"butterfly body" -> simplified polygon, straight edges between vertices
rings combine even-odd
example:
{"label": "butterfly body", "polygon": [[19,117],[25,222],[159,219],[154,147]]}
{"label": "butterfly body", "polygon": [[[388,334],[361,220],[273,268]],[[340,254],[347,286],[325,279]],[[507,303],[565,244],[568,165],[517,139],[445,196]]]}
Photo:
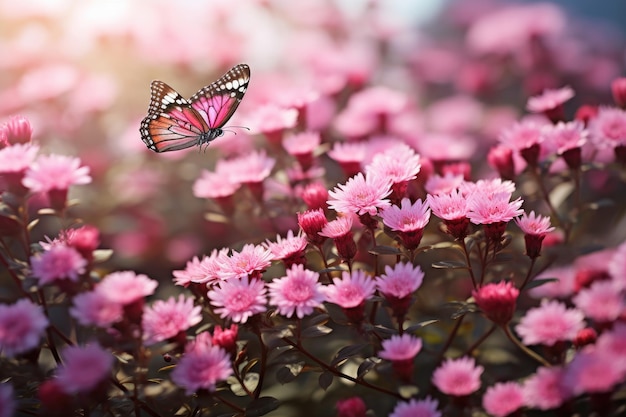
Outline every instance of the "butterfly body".
{"label": "butterfly body", "polygon": [[250,78],[250,68],[245,64],[239,64],[234,67],[218,80],[201,89],[188,100],[184,98],[168,85],[160,81],[152,81],[151,86],[151,98],[148,114],[141,122],[140,132],[143,141],[148,148],[156,152],[174,151],[207,144],[224,133],[222,128],[236,110],[247,89]]}

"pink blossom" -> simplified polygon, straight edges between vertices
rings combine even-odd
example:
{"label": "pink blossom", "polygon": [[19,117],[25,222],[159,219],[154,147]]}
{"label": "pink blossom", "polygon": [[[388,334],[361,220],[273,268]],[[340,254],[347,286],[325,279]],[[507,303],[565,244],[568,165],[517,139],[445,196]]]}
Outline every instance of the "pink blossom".
{"label": "pink blossom", "polygon": [[448,193],[438,194],[434,195],[430,194],[427,197],[427,201],[433,213],[438,217],[445,220],[456,220],[464,218],[468,215],[469,210],[466,197],[459,190],[454,190]]}
{"label": "pink blossom", "polygon": [[429,177],[425,184],[425,188],[428,193],[435,195],[444,194],[448,194],[452,192],[457,189],[463,183],[464,179],[462,174],[456,174],[449,172],[442,176],[437,174],[436,174]]}
{"label": "pink blossom", "polygon": [[108,274],[102,280],[96,287],[96,291],[103,294],[109,299],[122,305],[127,305],[153,294],[159,283],[143,274],[137,274],[132,271],[122,271]]}
{"label": "pink blossom", "polygon": [[433,384],[444,394],[455,396],[465,396],[473,393],[481,387],[480,377],[484,370],[483,366],[477,366],[474,359],[469,357],[462,357],[457,359],[448,359],[434,371],[432,378]]}
{"label": "pink blossom", "polygon": [[[318,245],[322,243],[326,240],[326,236],[319,235],[328,222],[322,208],[317,209],[313,209],[302,213],[297,214],[299,226],[304,232],[311,243]],[[350,224],[351,229],[352,224]]]}
{"label": "pink blossom", "polygon": [[273,257],[272,253],[261,245],[246,244],[239,253],[233,250],[230,256],[225,258],[219,259],[220,263],[219,277],[224,280],[237,278],[241,278],[249,276],[258,276],[270,265]]}
{"label": "pink blossom", "polygon": [[517,123],[502,132],[499,138],[500,143],[514,151],[520,152],[540,145],[544,138],[542,134],[542,129],[545,124],[540,124],[534,120],[528,119]]}
{"label": "pink blossom", "polygon": [[339,163],[347,176],[351,177],[361,170],[361,166],[366,156],[366,146],[364,142],[336,142],[328,153],[329,157]]}
{"label": "pink blossom", "polygon": [[395,231],[404,232],[413,232],[424,229],[428,223],[430,218],[430,211],[428,202],[424,202],[419,198],[413,203],[407,198],[403,198],[400,206],[392,205],[384,209],[380,214],[384,224]]}
{"label": "pink blossom", "polygon": [[519,290],[510,282],[503,281],[496,283],[489,283],[472,292],[472,295],[475,299],[476,303],[485,315],[485,316],[498,325],[505,325],[510,322],[515,311],[517,299],[519,295]]}
{"label": "pink blossom", "polygon": [[277,307],[278,313],[289,318],[295,314],[300,319],[307,315],[311,314],[313,310],[321,305],[325,299],[321,284],[318,282],[319,278],[319,273],[305,269],[302,265],[294,265],[289,269],[287,269],[285,277],[275,279],[267,285],[269,289],[270,300],[269,304]]}
{"label": "pink blossom", "polygon": [[419,265],[414,266],[409,263],[397,263],[393,268],[389,265],[385,265],[385,273],[376,279],[376,284],[379,291],[386,296],[391,296],[399,299],[404,298],[409,296],[421,286],[424,277],[424,273]]}
{"label": "pink blossom", "polygon": [[519,198],[513,201],[509,201],[510,195],[506,193],[501,193],[494,195],[489,198],[485,193],[476,193],[469,196],[468,201],[469,212],[467,216],[472,223],[485,225],[495,223],[508,222],[524,212],[521,208],[523,201]]}
{"label": "pink blossom", "polygon": [[487,198],[491,198],[500,194],[512,194],[516,188],[514,183],[509,180],[503,180],[499,178],[488,180],[479,180],[475,182],[464,181],[460,184],[459,188],[464,195],[468,196],[479,193]]}
{"label": "pink blossom", "polygon": [[296,109],[280,107],[273,104],[268,104],[257,108],[255,112],[250,117],[249,124],[253,133],[260,132],[267,134],[271,134],[278,131],[282,131],[294,127],[296,123],[298,113]]}
{"label": "pink blossom", "polygon": [[597,338],[596,347],[600,353],[608,357],[612,358],[614,366],[623,373],[626,373],[626,324],[622,323],[616,323],[611,330],[604,332]]}
{"label": "pink blossom", "polygon": [[540,95],[529,98],[527,105],[527,110],[536,113],[546,112],[554,109],[560,106],[567,101],[574,97],[574,90],[569,86],[558,89],[547,89]]}
{"label": "pink blossom", "polygon": [[611,83],[611,91],[615,102],[618,106],[622,108],[626,108],[626,77],[621,77],[614,79]]}
{"label": "pink blossom", "polygon": [[525,380],[523,385],[524,401],[526,406],[530,408],[537,408],[543,410],[547,410],[556,408],[562,405],[565,401],[571,397],[569,390],[564,385],[565,370],[554,365],[553,367],[541,367],[537,369],[536,373]]}
{"label": "pink blossom", "polygon": [[213,287],[208,293],[211,305],[216,307],[214,311],[223,318],[228,318],[234,322],[239,323],[246,323],[249,318],[258,313],[266,311],[266,291],[265,284],[262,280],[256,279],[250,279],[247,275],[238,279],[234,278],[221,282]]}
{"label": "pink blossom", "polygon": [[195,306],[191,298],[187,299],[181,294],[178,299],[171,297],[166,300],[157,300],[150,306],[144,309],[142,321],[145,342],[150,345],[173,338],[182,332],[199,323],[202,319],[200,306]]}
{"label": "pink blossom", "polygon": [[626,110],[603,106],[599,108],[598,114],[590,120],[589,124],[590,138],[595,145],[602,148],[613,148],[626,145]]}
{"label": "pink blossom", "polygon": [[91,178],[89,175],[89,168],[81,165],[80,159],[55,154],[39,156],[36,161],[32,163],[25,176],[22,182],[24,186],[35,192],[47,192],[51,190],[67,190],[72,185],[83,184],[87,184],[91,182]]}
{"label": "pink blossom", "polygon": [[399,144],[391,147],[384,152],[375,155],[370,164],[365,167],[366,176],[377,176],[382,177],[390,181],[394,184],[405,182],[415,179],[421,168],[420,159],[419,155],[411,148],[405,144]]}
{"label": "pink blossom", "polygon": [[421,400],[411,399],[406,402],[399,402],[395,407],[389,417],[441,417],[442,413],[437,410],[439,404],[437,400],[427,396],[425,399]]}
{"label": "pink blossom", "polygon": [[321,138],[319,132],[301,132],[303,133],[293,134],[283,139],[283,146],[288,153],[293,156],[312,154],[319,146],[321,142]]}
{"label": "pink blossom", "polygon": [[265,245],[271,253],[274,260],[283,260],[288,268],[294,263],[305,263],[304,252],[308,243],[306,237],[301,234],[295,235],[292,230],[289,230],[286,237],[282,238],[279,234],[276,238],[276,242],[266,241]]}
{"label": "pink blossom", "polygon": [[174,279],[175,283],[178,285],[188,286],[190,282],[197,283],[205,283],[215,281],[221,278],[220,277],[221,265],[227,260],[230,249],[226,248],[219,249],[214,249],[209,256],[203,256],[202,260],[200,260],[195,256],[191,261],[187,262],[185,270],[173,271]]}
{"label": "pink blossom", "polygon": [[547,125],[543,127],[543,139],[542,143],[549,149],[554,149],[558,155],[562,155],[567,151],[580,148],[587,143],[589,133],[585,128],[582,122],[576,120],[569,122],[559,122],[555,125]]}
{"label": "pink blossom", "polygon": [[64,359],[64,363],[59,369],[57,375],[57,379],[63,391],[67,394],[87,394],[108,378],[111,374],[111,369],[114,359],[111,353],[96,344],[92,344],[85,346],[68,346],[63,350],[62,355]]}
{"label": "pink blossom", "polygon": [[360,173],[351,178],[343,185],[338,185],[333,191],[329,191],[330,198],[328,204],[330,208],[342,213],[355,213],[360,215],[367,214],[372,216],[376,215],[379,209],[383,209],[391,205],[387,198],[391,191],[391,184],[388,179],[377,177],[369,177]]}
{"label": "pink blossom", "polygon": [[617,288],[622,291],[626,289],[626,241],[618,247],[609,262],[608,268],[614,284]]}
{"label": "pink blossom", "polygon": [[431,129],[438,132],[444,132],[453,134],[467,132],[476,130],[483,119],[484,115],[484,107],[480,101],[468,95],[460,95],[462,94],[440,99],[430,104],[425,115]]}
{"label": "pink blossom", "polygon": [[505,382],[497,383],[486,390],[482,400],[483,408],[491,415],[495,417],[506,417],[520,408],[524,405],[524,396],[522,387],[519,383],[512,382]]}
{"label": "pink blossom", "polygon": [[123,305],[112,300],[106,295],[101,292],[95,291],[84,292],[76,295],[73,299],[73,305],[69,313],[81,324],[85,326],[93,325],[103,328],[107,328],[117,322],[122,320],[124,316]]}
{"label": "pink blossom", "polygon": [[589,348],[577,353],[571,362],[567,365],[563,379],[568,388],[575,396],[584,393],[591,393],[610,392],[616,384],[623,382],[625,376],[625,370],[616,365],[615,358],[600,350]]}
{"label": "pink blossom", "polygon": [[353,223],[353,219],[351,215],[345,215],[325,224],[319,234],[320,236],[332,238],[333,239],[339,255],[342,259],[347,260],[352,259],[356,255],[357,249],[353,234],[351,230]]}
{"label": "pink blossom", "polygon": [[227,328],[222,329],[219,325],[215,326],[211,341],[213,345],[221,347],[230,353],[235,352],[237,348],[236,344],[239,328],[236,324],[233,324]]}
{"label": "pink blossom", "polygon": [[0,351],[8,357],[13,357],[38,347],[48,325],[48,320],[44,314],[42,308],[25,299],[20,299],[14,304],[10,305],[4,304],[0,304]]}
{"label": "pink blossom", "polygon": [[501,178],[508,180],[515,178],[516,173],[514,156],[513,155],[513,151],[509,148],[503,145],[497,145],[490,148],[487,158],[489,165],[497,170]]}
{"label": "pink blossom", "polygon": [[19,143],[0,149],[0,175],[23,173],[32,165],[39,151],[39,146],[28,143]]}
{"label": "pink blossom", "polygon": [[196,349],[186,351],[171,374],[172,381],[177,385],[185,389],[187,395],[190,395],[199,390],[204,389],[211,392],[215,391],[217,382],[226,380],[233,372],[228,353],[222,348],[218,346],[204,345],[197,345]]}
{"label": "pink blossom", "polygon": [[199,198],[223,198],[231,196],[239,189],[240,183],[231,181],[229,177],[217,172],[211,172],[207,170],[202,170],[200,177],[196,179],[193,185],[193,195]]}
{"label": "pink blossom", "polygon": [[319,209],[323,209],[327,208],[328,192],[327,188],[322,183],[318,182],[314,182],[307,184],[304,188],[300,189],[297,193],[303,200],[310,210]]}
{"label": "pink blossom", "polygon": [[431,132],[421,136],[415,145],[422,158],[426,158],[435,161],[460,161],[472,159],[476,151],[478,143],[474,138],[462,134],[440,133]]}
{"label": "pink blossom", "polygon": [[16,408],[16,402],[14,398],[14,392],[13,388],[11,384],[7,382],[0,384],[0,417],[11,417],[15,415]]}
{"label": "pink blossom", "polygon": [[540,344],[551,346],[560,341],[570,341],[574,339],[579,331],[584,327],[584,316],[581,311],[574,309],[568,309],[562,302],[543,300],[540,307],[529,309],[521,319],[519,324],[516,326],[516,330],[523,340],[526,345]]}
{"label": "pink blossom", "polygon": [[0,126],[0,131],[3,131],[8,144],[28,144],[31,140],[33,130],[28,119],[23,116],[18,115],[10,118],[4,125]]}
{"label": "pink blossom", "polygon": [[550,226],[550,218],[540,215],[535,215],[534,211],[529,212],[531,214],[523,213],[521,217],[515,219],[515,222],[518,226],[525,234],[536,235],[544,235],[552,231],[556,228]]}
{"label": "pink blossom", "polygon": [[612,281],[605,280],[593,282],[590,287],[582,289],[573,299],[575,306],[583,312],[585,316],[597,322],[612,322],[621,316],[621,314],[625,311],[626,299],[622,293],[618,291]]}
{"label": "pink blossom", "polygon": [[546,297],[549,298],[566,298],[573,294],[575,290],[576,278],[576,270],[572,265],[563,266],[550,268],[538,274],[535,278],[535,280],[546,279],[556,279],[556,281],[551,281],[530,289],[529,294],[533,297],[538,299]]}
{"label": "pink blossom", "polygon": [[[237,158],[228,161],[228,176],[229,180],[235,183],[254,183],[261,182],[269,176],[275,164],[276,160],[268,156],[264,150],[250,152]],[[226,169],[222,168],[216,170],[221,173]]]}
{"label": "pink blossom", "polygon": [[355,396],[340,400],[338,400],[335,406],[337,410],[337,417],[366,417],[367,407],[365,403],[361,397]]}
{"label": "pink blossom", "polygon": [[362,270],[356,270],[351,273],[346,271],[342,271],[342,278],[333,278],[333,284],[324,287],[324,291],[328,301],[344,308],[353,308],[362,304],[374,295],[375,289],[375,280],[370,277]]}
{"label": "pink blossom", "polygon": [[406,333],[402,335],[394,335],[389,339],[382,341],[382,350],[378,352],[378,356],[384,359],[392,361],[403,361],[413,359],[418,354],[422,347],[422,341],[421,339]]}
{"label": "pink blossom", "polygon": [[75,249],[62,244],[58,244],[51,247],[43,252],[32,256],[30,260],[31,262],[32,275],[36,278],[41,286],[48,284],[54,283],[55,281],[67,279],[76,282],[81,274],[86,272],[87,261]]}

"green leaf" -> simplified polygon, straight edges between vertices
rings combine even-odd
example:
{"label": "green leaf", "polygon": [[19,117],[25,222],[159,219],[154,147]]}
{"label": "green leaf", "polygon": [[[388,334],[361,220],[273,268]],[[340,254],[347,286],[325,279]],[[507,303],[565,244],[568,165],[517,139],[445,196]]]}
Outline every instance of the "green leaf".
{"label": "green leaf", "polygon": [[312,326],[302,330],[301,335],[302,338],[312,338],[324,336],[332,332],[332,328],[322,325],[315,325],[317,326]]}
{"label": "green leaf", "polygon": [[255,417],[262,416],[278,408],[280,404],[279,400],[273,397],[261,397],[250,402],[247,406],[245,410],[245,417]]}
{"label": "green leaf", "polygon": [[288,364],[282,367],[277,371],[276,376],[278,382],[282,384],[288,383],[292,381],[299,375],[302,370],[304,365],[301,361],[300,363]]}
{"label": "green leaf", "polygon": [[402,251],[398,248],[390,246],[380,245],[379,245],[368,251],[370,253],[376,255],[398,255],[402,254]]}
{"label": "green leaf", "polygon": [[334,378],[334,376],[331,372],[327,372],[327,371],[322,373],[319,377],[318,382],[319,385],[325,392],[332,383]]}
{"label": "green leaf", "polygon": [[370,357],[366,359],[359,365],[357,372],[357,379],[361,379],[379,363],[382,361],[380,358],[374,357]]}
{"label": "green leaf", "polygon": [[360,352],[366,347],[370,345],[367,344],[357,344],[353,345],[346,346],[340,349],[332,361],[330,365],[334,367],[349,358],[355,356]]}
{"label": "green leaf", "polygon": [[405,333],[412,333],[419,329],[435,323],[439,321],[440,320],[436,320],[432,319],[434,320],[426,320],[412,325],[405,329]]}
{"label": "green leaf", "polygon": [[543,278],[541,279],[535,279],[530,282],[525,286],[525,290],[527,290],[541,286],[551,282],[557,282],[560,280],[557,278]]}
{"label": "green leaf", "polygon": [[457,261],[439,261],[432,264],[432,267],[436,269],[468,269],[465,263]]}

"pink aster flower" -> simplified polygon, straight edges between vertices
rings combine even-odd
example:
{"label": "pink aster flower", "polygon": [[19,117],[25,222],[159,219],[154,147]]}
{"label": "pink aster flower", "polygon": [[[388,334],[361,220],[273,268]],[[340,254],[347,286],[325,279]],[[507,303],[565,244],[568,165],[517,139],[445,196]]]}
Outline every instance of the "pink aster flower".
{"label": "pink aster flower", "polygon": [[549,148],[555,150],[558,155],[563,155],[568,151],[580,148],[587,143],[588,136],[588,132],[582,122],[577,120],[569,122],[560,122],[555,125],[547,125],[543,127],[543,143]]}
{"label": "pink aster flower", "polygon": [[357,252],[357,248],[352,231],[353,220],[351,215],[345,215],[325,224],[319,234],[320,236],[332,238],[334,241],[338,253],[341,258],[348,261],[354,258]]}
{"label": "pink aster flower", "polygon": [[21,299],[12,305],[0,304],[0,350],[6,357],[12,357],[26,352],[38,346],[48,324],[48,320],[44,314],[42,308],[25,299]]}
{"label": "pink aster flower", "polygon": [[62,355],[64,359],[64,364],[58,369],[57,378],[59,385],[66,394],[87,394],[96,388],[100,383],[105,382],[111,374],[111,370],[114,360],[112,354],[95,343],[87,346],[68,346],[63,350]]}
{"label": "pink aster flower", "polygon": [[77,250],[86,260],[91,261],[93,260],[93,252],[97,249],[100,244],[100,232],[96,227],[89,225],[85,225],[75,229],[68,229],[60,233],[60,238],[65,241],[67,245]]}
{"label": "pink aster flower", "polygon": [[319,278],[319,273],[305,269],[302,265],[294,265],[289,269],[287,269],[285,277],[275,279],[268,284],[270,299],[269,304],[277,307],[278,313],[289,318],[295,314],[300,319],[307,315],[311,314],[313,310],[321,305],[325,299],[321,284],[318,282]]}
{"label": "pink aster flower", "polygon": [[236,345],[239,327],[235,324],[233,324],[227,328],[222,329],[219,325],[215,326],[211,341],[212,344],[221,347],[228,352],[232,354],[236,353],[237,346]]}
{"label": "pink aster flower", "polygon": [[269,176],[275,164],[276,160],[268,156],[264,150],[250,152],[231,161],[228,162],[235,164],[237,169],[231,169],[229,172],[229,177],[232,182],[239,183],[254,183],[261,182]]}
{"label": "pink aster flower", "polygon": [[89,175],[89,168],[81,165],[80,159],[66,156],[53,154],[39,156],[26,173],[22,184],[34,192],[47,192],[51,190],[66,190],[72,185],[83,184],[87,184],[91,182],[91,178]]}
{"label": "pink aster flower", "polygon": [[408,297],[420,287],[423,281],[424,273],[418,264],[415,266],[409,263],[397,263],[393,268],[389,265],[385,265],[385,273],[376,279],[377,289],[386,297],[393,297],[399,299]]}
{"label": "pink aster flower", "polygon": [[503,180],[499,178],[488,180],[479,180],[475,182],[465,181],[460,184],[459,188],[464,195],[469,196],[473,194],[480,194],[487,198],[497,197],[501,194],[507,194],[511,195],[516,189],[515,183],[508,180]]}
{"label": "pink aster flower", "polygon": [[622,291],[626,289],[626,241],[619,246],[617,248],[610,260],[608,266],[609,272],[615,285],[618,289]]}
{"label": "pink aster flower", "polygon": [[31,140],[33,130],[28,119],[20,115],[11,117],[4,125],[0,126],[0,131],[3,131],[7,141],[10,144],[25,144],[30,142]]}
{"label": "pink aster flower", "polygon": [[380,214],[384,224],[392,230],[397,232],[402,241],[403,245],[410,250],[416,249],[419,245],[422,239],[423,231],[430,219],[430,211],[428,203],[418,199],[413,203],[407,198],[402,198],[400,207],[392,205],[383,210]]}
{"label": "pink aster flower", "polygon": [[378,356],[384,359],[391,361],[395,373],[403,382],[411,382],[414,367],[413,360],[422,348],[422,340],[407,333],[400,335],[394,335],[389,339],[382,341],[382,350],[378,352]]}
{"label": "pink aster flower", "polygon": [[239,253],[233,250],[230,256],[225,258],[220,259],[221,262],[219,274],[222,280],[247,277],[259,277],[262,273],[271,263],[273,256],[271,252],[261,245],[246,244]]}
{"label": "pink aster flower", "polygon": [[239,279],[234,278],[221,282],[213,287],[208,293],[211,305],[215,307],[215,313],[220,315],[221,318],[228,318],[234,322],[239,323],[245,323],[252,316],[267,310],[266,289],[265,284],[262,280],[256,279],[250,279],[247,275]]}
{"label": "pink aster flower", "polygon": [[542,242],[547,233],[554,231],[556,229],[550,226],[550,219],[547,217],[539,215],[535,215],[534,211],[531,211],[530,214],[523,213],[521,217],[514,219],[516,223],[524,233],[525,235],[526,254],[532,259],[536,258],[541,254]]}
{"label": "pink aster flower", "polygon": [[510,322],[515,311],[517,299],[519,295],[519,290],[510,282],[502,282],[496,283],[490,283],[483,286],[477,290],[473,290],[472,294],[478,306],[488,319],[499,325],[505,325]]}
{"label": "pink aster flower", "polygon": [[389,417],[441,417],[442,413],[438,411],[439,404],[437,400],[427,396],[425,399],[421,400],[411,399],[406,402],[399,402],[395,407]]}
{"label": "pink aster flower", "polygon": [[442,176],[437,174],[431,175],[428,179],[425,184],[425,188],[428,193],[433,195],[446,194],[450,193],[458,188],[463,183],[464,179],[463,174],[456,174],[449,172]]}
{"label": "pink aster flower", "polygon": [[595,349],[586,349],[574,356],[573,360],[567,365],[563,379],[568,388],[573,394],[610,392],[614,386],[624,381],[625,371],[618,366],[615,366],[615,358],[600,350]]}
{"label": "pink aster flower", "polygon": [[122,305],[128,305],[153,294],[159,283],[143,274],[137,274],[132,271],[121,271],[111,273],[105,276],[102,280],[96,287],[96,291],[103,294],[111,300]]}
{"label": "pink aster flower", "polygon": [[338,400],[335,406],[337,410],[337,417],[366,417],[367,407],[365,403],[361,397],[355,396],[340,400]]}
{"label": "pink aster flower", "polygon": [[483,225],[487,237],[493,241],[499,242],[508,222],[524,212],[521,208],[523,201],[519,198],[510,202],[510,194],[506,193],[499,193],[494,195],[490,195],[486,193],[479,192],[469,195],[468,202],[469,211],[467,216],[473,224]]}
{"label": "pink aster flower", "polygon": [[1,384],[0,385],[0,417],[11,417],[15,415],[16,407],[16,402],[14,398],[13,389],[12,385],[6,382]]}
{"label": "pink aster flower", "polygon": [[530,166],[536,166],[540,152],[540,145],[543,140],[542,129],[543,125],[531,120],[525,120],[516,124],[502,132],[499,138],[500,143],[514,151],[519,152]]}
{"label": "pink aster flower", "polygon": [[625,374],[626,372],[626,324],[622,323],[616,323],[612,329],[601,334],[597,339],[596,348],[606,356],[612,358],[615,367]]}
{"label": "pink aster flower", "polygon": [[462,357],[457,359],[448,359],[434,371],[432,378],[433,383],[442,393],[453,396],[464,396],[472,394],[480,388],[481,384],[480,377],[484,370],[483,366],[477,366],[474,359],[469,357]]}
{"label": "pink aster flower", "polygon": [[32,256],[30,260],[31,262],[32,275],[36,278],[41,286],[53,283],[60,280],[68,280],[76,282],[81,274],[85,273],[87,262],[76,249],[60,244],[56,244],[43,252]]}
{"label": "pink aster flower", "polygon": [[177,285],[187,286],[191,283],[210,283],[220,279],[221,267],[228,258],[229,248],[224,248],[220,249],[214,249],[209,256],[205,256],[200,260],[195,256],[191,261],[187,262],[185,270],[173,271],[174,280]]}
{"label": "pink aster flower", "polygon": [[283,146],[288,153],[297,159],[298,162],[304,171],[308,170],[313,165],[314,157],[314,152],[319,146],[321,142],[321,138],[319,132],[301,132],[303,133],[294,134],[287,137],[283,140]]}
{"label": "pink aster flower", "polygon": [[200,177],[196,179],[193,185],[193,192],[194,196],[199,198],[214,199],[226,213],[230,213],[233,211],[234,205],[231,198],[240,187],[240,183],[232,181],[230,177],[217,172],[211,172],[207,170],[202,170]]}
{"label": "pink aster flower", "polygon": [[562,405],[565,401],[571,397],[569,390],[565,387],[563,378],[565,374],[563,368],[555,366],[549,368],[545,367],[541,367],[537,369],[536,373],[525,380],[523,386],[524,401],[526,406],[530,408],[537,408],[543,410],[547,410],[556,408]]}
{"label": "pink aster flower", "polygon": [[283,132],[287,129],[293,128],[296,124],[298,115],[298,111],[293,108],[286,108],[277,106],[273,104],[268,104],[257,108],[255,112],[250,116],[249,124],[253,133],[263,133],[273,143],[279,144],[282,140]]}
{"label": "pink aster flower", "polygon": [[500,382],[488,388],[485,393],[482,400],[483,408],[491,415],[495,417],[506,417],[520,408],[524,405],[524,396],[522,386],[515,382]]}
{"label": "pink aster flower", "polygon": [[391,184],[388,179],[377,177],[369,177],[360,173],[349,179],[345,184],[336,186],[333,191],[329,191],[330,198],[328,201],[329,208],[333,209],[341,213],[355,213],[361,215],[368,214],[372,216],[376,215],[379,209],[383,209],[391,205],[387,197],[391,191]]}
{"label": "pink aster flower", "polygon": [[22,195],[26,194],[27,190],[21,183],[28,169],[36,158],[39,150],[39,146],[28,143],[24,144],[17,144],[0,149],[0,181],[0,185],[4,185],[10,191],[18,195]]}
{"label": "pink aster flower", "polygon": [[304,264],[306,261],[304,252],[308,243],[306,237],[301,234],[295,235],[292,230],[289,230],[286,237],[282,238],[279,234],[276,238],[276,242],[266,241],[265,245],[271,253],[274,260],[282,260],[285,264],[286,268],[290,268],[294,264]]}
{"label": "pink aster flower", "polygon": [[316,245],[321,245],[326,240],[325,236],[319,234],[328,223],[327,219],[322,208],[313,209],[297,214],[298,222],[300,227],[306,235],[310,242]]}
{"label": "pink aster flower", "polygon": [[579,309],[589,318],[597,322],[607,323],[618,319],[625,310],[626,304],[626,299],[622,293],[617,290],[613,282],[608,280],[594,282],[590,287],[582,289],[573,299],[575,305]]}
{"label": "pink aster flower", "polygon": [[328,153],[329,157],[339,163],[346,176],[351,177],[355,175],[361,171],[361,165],[365,159],[366,155],[366,146],[364,142],[338,142],[333,145],[333,147]]}
{"label": "pink aster flower", "polygon": [[371,298],[374,294],[376,285],[375,280],[370,277],[362,270],[355,270],[351,273],[346,271],[342,271],[342,278],[333,278],[333,284],[326,286],[323,290],[326,296],[327,301],[338,305],[343,308],[344,312],[352,322],[357,323],[362,322],[365,303],[367,299]]}
{"label": "pink aster flower", "polygon": [[470,221],[467,216],[469,212],[468,200],[460,191],[456,190],[449,193],[436,195],[428,194],[427,201],[433,213],[438,217],[443,220],[446,227],[446,232],[456,239],[463,239],[467,234]]}
{"label": "pink aster flower", "polygon": [[73,297],[73,305],[70,309],[70,313],[82,326],[95,326],[103,328],[107,328],[124,318],[124,310],[122,304],[111,300],[104,294],[95,290],[81,293]]}
{"label": "pink aster flower", "polygon": [[600,107],[596,116],[590,120],[589,124],[590,138],[595,145],[601,148],[608,148],[610,149],[626,145],[626,110],[610,107]]}
{"label": "pink aster flower", "polygon": [[144,309],[142,321],[145,342],[150,345],[173,338],[195,325],[199,323],[202,319],[200,306],[195,306],[192,299],[187,299],[181,294],[178,299],[171,297],[166,300],[157,300],[150,306]]}
{"label": "pink aster flower", "polygon": [[574,339],[579,331],[584,327],[584,316],[581,311],[574,309],[568,309],[565,304],[557,301],[553,301],[543,300],[540,307],[533,308],[527,311],[516,327],[517,332],[522,338],[525,345],[541,344],[551,346],[560,341],[570,341]]}
{"label": "pink aster flower", "polygon": [[392,182],[392,191],[390,198],[392,202],[397,203],[405,197],[409,182],[416,178],[421,168],[420,157],[414,150],[407,145],[403,143],[392,146],[384,152],[375,155],[371,163],[365,167],[366,177],[373,176],[377,176]]}
{"label": "pink aster flower", "polygon": [[501,145],[497,145],[490,148],[487,158],[489,165],[497,170],[501,178],[506,180],[510,180],[514,179],[516,175],[515,162],[513,155],[513,151],[508,147]]}
{"label": "pink aster flower", "polygon": [[226,380],[233,372],[228,353],[222,347],[203,344],[201,345],[196,345],[196,349],[185,352],[171,374],[172,381],[177,385],[185,389],[187,395],[190,395],[199,390],[204,389],[211,392],[215,391],[217,382]]}
{"label": "pink aster flower", "polygon": [[574,97],[574,90],[569,86],[558,89],[547,89],[540,95],[529,98],[527,105],[527,110],[536,113],[544,113],[548,118],[554,122],[559,121],[563,119],[563,103],[564,103]]}
{"label": "pink aster flower", "polygon": [[563,266],[550,268],[542,272],[535,277],[536,280],[545,279],[552,279],[556,278],[556,281],[551,281],[530,289],[529,294],[533,297],[538,299],[545,298],[566,298],[570,296],[574,293],[576,284],[576,268],[571,265]]}

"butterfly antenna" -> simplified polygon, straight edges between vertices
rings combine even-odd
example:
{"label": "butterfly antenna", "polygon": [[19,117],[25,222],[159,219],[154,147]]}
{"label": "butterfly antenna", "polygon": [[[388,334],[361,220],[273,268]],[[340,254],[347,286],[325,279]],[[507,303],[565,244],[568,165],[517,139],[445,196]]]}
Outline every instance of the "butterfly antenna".
{"label": "butterfly antenna", "polygon": [[223,131],[226,131],[232,133],[236,135],[237,133],[236,131],[232,130],[229,129],[232,128],[238,128],[245,129],[249,131],[250,131],[250,128],[243,126],[228,126],[228,128],[222,128]]}

